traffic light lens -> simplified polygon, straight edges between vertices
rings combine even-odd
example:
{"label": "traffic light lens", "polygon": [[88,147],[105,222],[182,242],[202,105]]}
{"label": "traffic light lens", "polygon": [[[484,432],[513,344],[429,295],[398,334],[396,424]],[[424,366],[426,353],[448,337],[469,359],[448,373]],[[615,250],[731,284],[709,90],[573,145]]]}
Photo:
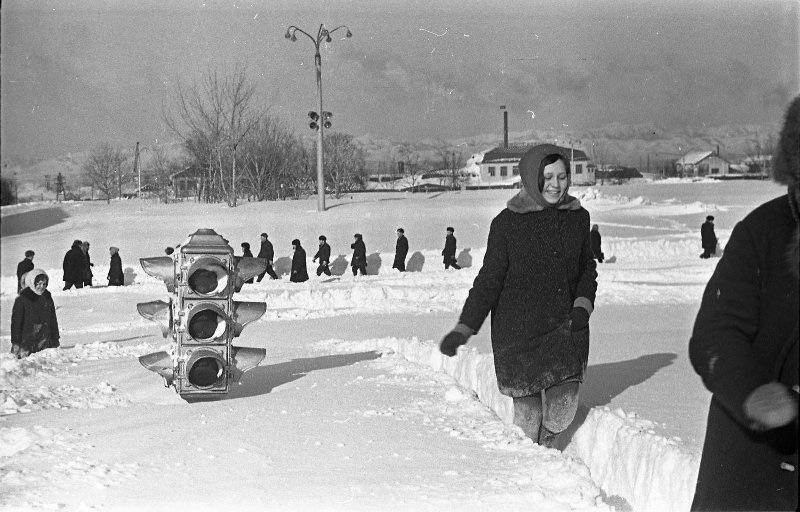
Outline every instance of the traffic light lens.
{"label": "traffic light lens", "polygon": [[188,285],[194,293],[204,295],[219,294],[224,293],[228,283],[228,274],[225,268],[216,263],[208,263],[197,266],[190,274],[188,280]]}
{"label": "traffic light lens", "polygon": [[225,333],[226,322],[222,317],[212,310],[203,310],[191,316],[188,327],[189,335],[193,338],[199,340],[206,340],[219,338]]}
{"label": "traffic light lens", "polygon": [[211,357],[204,357],[197,360],[188,371],[188,379],[191,384],[198,387],[208,387],[216,383],[222,377],[223,369],[218,359]]}

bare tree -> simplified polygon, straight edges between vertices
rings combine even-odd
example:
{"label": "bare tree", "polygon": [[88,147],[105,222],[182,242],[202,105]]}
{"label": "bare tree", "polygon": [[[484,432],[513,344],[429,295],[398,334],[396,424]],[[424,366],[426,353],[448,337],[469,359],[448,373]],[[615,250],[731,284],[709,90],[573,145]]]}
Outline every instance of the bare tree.
{"label": "bare tree", "polygon": [[365,174],[365,160],[363,150],[356,144],[352,135],[336,132],[327,134],[323,143],[323,149],[325,160],[326,183],[333,187],[335,196],[339,198],[342,192],[350,191],[358,187],[364,188]]}
{"label": "bare tree", "polygon": [[183,169],[186,165],[180,159],[170,158],[168,153],[167,146],[155,146],[151,148],[151,158],[146,167],[145,175],[146,185],[150,188],[156,191],[160,200],[165,203],[169,201],[172,185],[172,176]]}
{"label": "bare tree", "polygon": [[258,200],[275,199],[281,197],[281,185],[296,188],[300,177],[306,171],[303,163],[305,150],[302,144],[286,126],[278,120],[267,115],[262,115],[242,143],[241,150],[245,160],[243,174],[246,191]]}
{"label": "bare tree", "polygon": [[164,110],[163,116],[166,123],[182,140],[198,166],[206,171],[204,197],[210,201],[225,198],[230,206],[235,206],[237,198],[236,186],[237,180],[237,149],[258,120],[252,113],[251,105],[255,91],[255,85],[248,79],[245,67],[238,65],[229,73],[210,69],[200,83],[187,86],[178,82],[175,93],[175,103],[170,110]]}
{"label": "bare tree", "polygon": [[116,190],[119,198],[121,195],[121,190],[124,172],[123,165],[125,160],[120,149],[111,145],[106,142],[102,142],[92,152],[82,166],[82,170],[85,176],[92,187],[104,195],[109,204],[112,193]]}
{"label": "bare tree", "polygon": [[445,141],[440,140],[436,142],[435,153],[443,171],[448,176],[440,178],[441,184],[449,186],[454,189],[458,189],[464,180],[460,170],[464,166],[465,160],[461,151],[455,149]]}

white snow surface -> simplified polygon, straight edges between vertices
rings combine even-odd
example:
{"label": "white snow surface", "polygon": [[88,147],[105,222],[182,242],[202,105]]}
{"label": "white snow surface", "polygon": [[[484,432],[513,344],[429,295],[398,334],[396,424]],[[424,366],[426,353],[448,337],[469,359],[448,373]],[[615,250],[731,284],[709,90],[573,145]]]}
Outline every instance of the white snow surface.
{"label": "white snow surface", "polygon": [[[689,510],[696,478],[709,396],[687,362],[686,347],[694,315],[716,260],[699,260],[699,224],[713,211],[722,248],[734,224],[759,204],[784,192],[766,182],[678,183],[590,187],[574,191],[600,227],[607,263],[600,265],[588,372],[576,421],[561,439],[563,452],[537,446],[512,425],[511,401],[496,389],[488,321],[454,359],[440,355],[437,341],[453,325],[482,260],[489,223],[514,191],[473,191],[438,194],[362,194],[329,201],[329,211],[316,213],[314,200],[243,204],[237,208],[191,203],[165,205],[142,201],[46,204],[1,209],[5,227],[0,256],[0,508],[7,510],[214,510],[234,508],[246,510],[486,510]],[[257,252],[259,232],[268,231],[276,250],[276,269],[285,269],[290,239],[300,238],[306,247],[311,281],[300,284],[267,280],[244,287],[237,300],[266,300],[268,313],[246,328],[235,344],[267,348],[267,359],[244,377],[225,400],[187,403],[140,365],[135,357],[167,347],[156,326],[137,315],[135,303],[165,298],[164,284],[144,274],[135,259],[158,255],[200,227],[214,227],[240,254],[239,243],[247,240]],[[14,270],[25,249],[36,250],[35,264],[48,272],[61,327],[62,345],[17,361],[8,354],[10,310],[16,293]],[[60,261],[75,237],[91,241],[96,287],[62,292]],[[320,233],[325,233],[340,261],[339,276],[316,278],[311,260]],[[401,274],[391,269],[395,227],[405,227],[417,270]],[[373,275],[354,278],[346,267],[353,232],[363,233]],[[455,226],[463,271],[443,271],[440,253],[447,224]],[[104,287],[109,244],[119,247],[130,286]],[[69,216],[58,224],[41,226],[35,212],[59,207]]]}

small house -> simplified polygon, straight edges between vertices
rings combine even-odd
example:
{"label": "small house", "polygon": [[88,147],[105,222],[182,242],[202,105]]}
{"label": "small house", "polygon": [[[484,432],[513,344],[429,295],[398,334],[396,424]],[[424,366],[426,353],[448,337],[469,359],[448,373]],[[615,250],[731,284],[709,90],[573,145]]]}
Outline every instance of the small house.
{"label": "small house", "polygon": [[730,172],[730,166],[729,162],[719,156],[719,154],[712,151],[693,151],[686,154],[676,161],[675,168],[677,173],[681,176],[687,177],[708,176],[727,176]]}

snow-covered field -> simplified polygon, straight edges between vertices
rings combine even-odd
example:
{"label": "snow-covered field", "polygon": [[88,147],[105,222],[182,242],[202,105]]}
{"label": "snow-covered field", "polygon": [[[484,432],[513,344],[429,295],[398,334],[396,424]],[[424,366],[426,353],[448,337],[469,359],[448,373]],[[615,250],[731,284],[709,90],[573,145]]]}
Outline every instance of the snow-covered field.
{"label": "snow-covered field", "polygon": [[[10,510],[230,510],[486,510],[689,510],[703,436],[709,395],[689,365],[686,345],[702,292],[717,260],[699,260],[699,224],[711,212],[722,247],[735,223],[760,203],[784,193],[780,187],[764,182],[639,184],[574,189],[599,226],[608,263],[600,265],[588,374],[577,419],[563,440],[563,453],[533,445],[511,422],[510,400],[496,392],[488,324],[451,360],[438,354],[437,340],[453,326],[482,259],[490,221],[514,191],[504,190],[414,194],[365,194],[328,200],[329,211],[316,213],[315,199],[240,205],[170,204],[136,201],[21,205],[2,209],[0,307],[0,508]],[[238,255],[244,240],[257,250],[259,233],[266,230],[275,246],[278,271],[287,271],[292,238],[299,238],[312,258],[318,234],[326,234],[334,252],[334,278],[316,278],[299,285],[283,279],[246,285],[237,299],[267,301],[267,314],[246,328],[236,344],[266,348],[268,357],[242,379],[225,400],[188,404],[138,363],[136,357],[164,346],[157,326],[138,316],[135,303],[166,298],[165,286],[142,271],[137,258],[160,255],[200,227],[211,227],[228,239]],[[36,250],[35,264],[49,272],[62,334],[62,347],[18,361],[8,356],[10,310],[16,293],[14,271],[26,248]],[[90,240],[97,287],[61,292],[61,260],[73,239]],[[352,234],[363,233],[372,275],[353,278],[348,267]],[[109,245],[119,246],[129,287],[104,288]],[[410,242],[410,272],[399,274],[391,269],[396,227],[404,227]],[[454,225],[462,271],[443,271],[440,253],[447,225]]]}

